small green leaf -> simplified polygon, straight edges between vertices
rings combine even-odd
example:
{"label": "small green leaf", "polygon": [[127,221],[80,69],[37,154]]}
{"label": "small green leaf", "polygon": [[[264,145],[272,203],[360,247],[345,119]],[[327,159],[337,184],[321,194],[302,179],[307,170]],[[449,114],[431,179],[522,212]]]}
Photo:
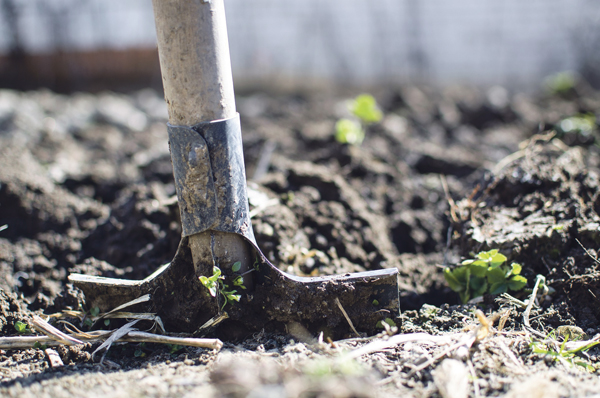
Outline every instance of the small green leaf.
{"label": "small green leaf", "polygon": [[397,326],[395,322],[390,318],[385,318],[383,321],[379,321],[376,325],[376,327],[380,328],[384,328],[383,323],[384,322],[390,326],[392,327],[396,327]]}
{"label": "small green leaf", "polygon": [[505,272],[500,268],[492,268],[488,271],[487,275],[487,279],[490,284],[501,283],[505,283],[506,281]]}
{"label": "small green leaf", "polygon": [[336,141],[343,144],[360,145],[363,141],[365,137],[365,134],[360,124],[354,120],[346,119],[341,119],[337,121],[335,126],[336,132],[335,137]]}
{"label": "small green leaf", "polygon": [[243,278],[240,274],[240,276],[237,276],[233,281],[234,286],[237,286],[245,290],[246,288],[243,284]]}
{"label": "small green leaf", "polygon": [[522,270],[522,266],[520,264],[516,263],[512,263],[511,266],[511,270],[513,275],[518,275],[520,274]]}
{"label": "small green leaf", "polygon": [[34,348],[44,350],[48,347],[47,346],[46,344],[42,344],[38,341],[37,340],[34,344]]}
{"label": "small green leaf", "polygon": [[110,324],[110,320],[109,319],[105,319],[104,321],[104,325],[107,326],[111,325]]}
{"label": "small green leaf", "polygon": [[508,286],[511,290],[515,291],[519,291],[525,287],[527,283],[527,279],[520,275],[514,275],[508,282]]}
{"label": "small green leaf", "polygon": [[240,271],[242,263],[238,261],[233,264],[231,269],[233,273]]}
{"label": "small green leaf", "polygon": [[217,291],[217,286],[216,284],[212,284],[208,289],[212,297],[216,297]]}
{"label": "small green leaf", "polygon": [[485,261],[489,261],[492,257],[498,253],[498,250],[496,249],[492,249],[492,250],[485,252],[481,252],[476,255],[476,257],[480,259]]}
{"label": "small green leaf", "polygon": [[372,305],[375,306],[379,306],[380,303],[379,302],[377,299],[375,299],[372,301]]}
{"label": "small green leaf", "polygon": [[381,111],[377,106],[376,100],[372,95],[366,94],[362,94],[357,96],[354,101],[350,105],[350,111],[364,122],[367,123],[379,122],[382,119],[383,115]]}
{"label": "small green leaf", "polygon": [[474,297],[482,296],[487,291],[488,285],[488,284],[485,278],[473,276],[470,281],[471,289]]}
{"label": "small green leaf", "polygon": [[506,292],[507,290],[507,283],[505,281],[501,282],[493,283],[490,287],[489,292],[494,295],[497,294],[501,294]]}
{"label": "small green leaf", "polygon": [[488,271],[488,266],[484,261],[478,260],[470,264],[469,267],[470,270],[473,275],[479,277],[485,277]]}
{"label": "small green leaf", "polygon": [[491,255],[490,261],[491,259],[490,265],[493,267],[498,266],[504,263],[507,259],[504,255],[500,253],[497,253],[492,256]]}
{"label": "small green leaf", "polygon": [[142,357],[142,358],[146,356],[146,355],[143,350],[142,350],[139,348],[137,348],[134,353],[134,356],[137,357]]}
{"label": "small green leaf", "polygon": [[94,307],[90,309],[90,315],[93,317],[97,317],[99,315],[100,311],[99,307]]}
{"label": "small green leaf", "polygon": [[27,324],[24,323],[20,321],[16,321],[14,324],[14,326],[15,330],[19,333],[25,333],[27,330]]}
{"label": "small green leaf", "polygon": [[456,292],[460,292],[464,290],[465,286],[458,280],[454,274],[450,269],[451,268],[445,268],[443,272],[446,280],[449,286],[452,290]]}
{"label": "small green leaf", "polygon": [[169,346],[171,355],[172,354],[174,354],[183,348],[183,346],[175,344],[171,345],[170,343]]}
{"label": "small green leaf", "polygon": [[452,270],[452,273],[455,277],[462,285],[467,286],[468,286],[468,281],[470,277],[470,272],[469,267],[459,267]]}

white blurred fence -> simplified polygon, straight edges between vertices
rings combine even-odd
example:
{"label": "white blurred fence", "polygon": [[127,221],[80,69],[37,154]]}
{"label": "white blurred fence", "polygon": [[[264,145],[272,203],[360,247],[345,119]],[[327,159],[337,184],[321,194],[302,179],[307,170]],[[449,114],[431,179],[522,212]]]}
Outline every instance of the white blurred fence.
{"label": "white blurred fence", "polygon": [[[305,80],[328,80],[361,84],[414,81],[437,83],[463,82],[488,85],[535,86],[547,75],[562,70],[591,70],[600,62],[600,2],[589,0],[225,0],[233,68],[236,79],[245,81],[275,79],[301,82]],[[2,16],[0,28],[0,52],[7,53],[17,40],[28,53],[52,52],[57,49],[82,50],[114,48],[150,47],[156,45],[151,0],[0,0]]]}

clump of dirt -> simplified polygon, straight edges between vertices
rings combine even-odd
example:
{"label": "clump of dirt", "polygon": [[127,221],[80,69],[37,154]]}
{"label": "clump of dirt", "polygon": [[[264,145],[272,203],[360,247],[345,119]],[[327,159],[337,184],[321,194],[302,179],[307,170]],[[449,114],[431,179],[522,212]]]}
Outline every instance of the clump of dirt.
{"label": "clump of dirt", "polygon": [[549,285],[559,290],[558,305],[568,304],[568,312],[549,324],[556,326],[565,323],[573,323],[595,334],[600,313],[594,303],[599,292],[599,263],[596,255],[600,242],[600,223],[598,186],[600,182],[597,171],[588,169],[584,160],[592,156],[580,147],[568,148],[550,135],[542,138],[542,144],[535,137],[527,147],[518,152],[518,158],[495,175],[491,175],[477,190],[472,199],[459,202],[456,212],[465,221],[457,223],[456,240],[463,255],[493,248],[499,249],[513,261],[518,262],[524,266],[524,275],[530,280],[534,280],[536,274],[545,275]]}

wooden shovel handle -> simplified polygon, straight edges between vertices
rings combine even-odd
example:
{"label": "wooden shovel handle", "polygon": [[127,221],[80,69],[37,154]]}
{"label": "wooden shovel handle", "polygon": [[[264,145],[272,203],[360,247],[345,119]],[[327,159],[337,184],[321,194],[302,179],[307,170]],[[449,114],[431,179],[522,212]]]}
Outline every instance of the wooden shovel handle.
{"label": "wooden shovel handle", "polygon": [[224,6],[223,0],[153,0],[159,56],[166,102],[168,106],[169,122],[173,125],[191,126],[203,122],[230,118],[236,115],[235,101]]}

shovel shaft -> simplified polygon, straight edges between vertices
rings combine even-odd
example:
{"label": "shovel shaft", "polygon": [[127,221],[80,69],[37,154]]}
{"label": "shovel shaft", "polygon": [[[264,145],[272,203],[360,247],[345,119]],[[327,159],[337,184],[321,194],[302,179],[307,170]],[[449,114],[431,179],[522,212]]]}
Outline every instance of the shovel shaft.
{"label": "shovel shaft", "polygon": [[[169,116],[169,123],[174,126],[192,126],[200,123],[232,118],[236,115],[236,111],[224,6],[223,0],[153,0],[159,56],[164,90]],[[212,230],[190,236],[190,245],[197,273],[204,274],[202,270],[207,268],[212,271],[212,264],[227,268],[237,261],[242,262],[242,270],[247,270],[250,262],[247,246],[241,237],[234,234],[218,233]],[[197,187],[205,191],[207,187]],[[212,242],[210,246],[206,246],[207,242]]]}
{"label": "shovel shaft", "polygon": [[168,106],[169,122],[173,125],[191,126],[203,122],[230,118],[235,116],[236,111],[224,7],[223,0],[153,0],[159,56],[165,97]]}

